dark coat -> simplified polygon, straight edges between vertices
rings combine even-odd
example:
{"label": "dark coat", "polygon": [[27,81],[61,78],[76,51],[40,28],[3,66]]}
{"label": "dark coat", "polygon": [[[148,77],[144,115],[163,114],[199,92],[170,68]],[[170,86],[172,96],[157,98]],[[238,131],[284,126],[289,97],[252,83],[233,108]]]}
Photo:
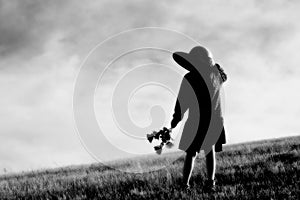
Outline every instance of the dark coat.
{"label": "dark coat", "polygon": [[220,72],[216,66],[207,66],[203,63],[199,66],[201,73],[190,72],[185,75],[182,81],[176,102],[172,121],[171,122],[171,128],[174,128],[183,117],[185,112],[188,111],[188,118],[185,123],[179,145],[179,149],[186,151],[195,151],[199,152],[201,150],[210,149],[213,144],[217,152],[222,150],[222,144],[226,143],[225,133],[223,123],[223,119],[221,107],[221,88],[223,81]]}

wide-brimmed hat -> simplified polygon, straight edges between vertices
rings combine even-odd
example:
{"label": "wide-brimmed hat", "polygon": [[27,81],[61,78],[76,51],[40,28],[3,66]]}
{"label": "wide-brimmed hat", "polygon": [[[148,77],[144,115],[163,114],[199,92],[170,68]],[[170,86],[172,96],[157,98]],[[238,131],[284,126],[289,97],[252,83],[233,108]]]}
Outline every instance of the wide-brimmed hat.
{"label": "wide-brimmed hat", "polygon": [[215,64],[213,58],[212,53],[206,48],[202,46],[197,46],[193,48],[192,48],[189,53],[183,52],[177,52],[173,53],[173,58],[179,65],[187,70],[192,71],[197,70],[197,67],[204,65],[212,66]]}

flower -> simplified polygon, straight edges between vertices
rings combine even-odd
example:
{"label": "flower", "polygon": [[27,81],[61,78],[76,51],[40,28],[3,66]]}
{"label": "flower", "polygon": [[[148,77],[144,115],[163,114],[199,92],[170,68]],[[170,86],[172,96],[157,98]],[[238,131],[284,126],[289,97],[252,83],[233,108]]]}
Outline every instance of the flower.
{"label": "flower", "polygon": [[147,134],[147,138],[150,143],[152,143],[153,138],[153,134]]}
{"label": "flower", "polygon": [[162,152],[162,149],[158,149],[157,151],[156,149],[156,152],[159,156]]}
{"label": "flower", "polygon": [[148,134],[146,135],[149,142],[152,143],[153,139],[153,138],[158,140],[161,139],[161,144],[154,147],[154,151],[155,150],[157,154],[161,154],[163,148],[165,144],[167,148],[170,148],[174,146],[174,144],[169,140],[174,140],[171,137],[170,132],[171,134],[172,129],[169,129],[165,127],[162,127],[164,128],[158,131],[159,132],[154,131],[150,134]]}
{"label": "flower", "polygon": [[155,150],[157,154],[161,154],[162,150],[162,149],[164,145],[162,142],[161,144],[154,147]]}
{"label": "flower", "polygon": [[167,141],[166,146],[167,148],[171,148],[175,145],[170,141]]}

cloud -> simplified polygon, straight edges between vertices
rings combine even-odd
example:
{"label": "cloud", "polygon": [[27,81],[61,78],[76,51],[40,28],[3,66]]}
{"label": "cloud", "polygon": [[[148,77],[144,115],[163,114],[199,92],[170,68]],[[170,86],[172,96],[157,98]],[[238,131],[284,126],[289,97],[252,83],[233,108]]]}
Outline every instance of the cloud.
{"label": "cloud", "polygon": [[[44,48],[43,44],[47,41],[54,30],[55,21],[48,18],[49,10],[54,11],[58,8],[57,1],[48,1],[48,2],[25,0],[25,1],[14,1],[1,1],[0,6],[0,55],[1,57],[16,56],[24,56],[22,59],[30,57],[37,54],[38,55],[44,53]],[[59,5],[63,7],[63,1]]]}
{"label": "cloud", "polygon": [[[101,1],[85,3],[84,4],[80,1],[56,1],[58,0],[44,2],[35,0],[31,0],[17,1],[14,0],[10,1],[1,1],[0,6],[0,56],[6,59],[11,58],[15,63],[17,60],[28,59],[43,55],[51,50],[46,47],[49,42],[58,39],[62,50],[61,53],[67,56],[72,56],[72,54],[77,54],[83,57],[97,44],[112,35],[124,30],[138,27],[149,26],[163,26],[168,17],[168,13],[164,12],[167,7],[164,3],[144,1],[131,1],[127,2],[121,1]],[[1,68],[9,66],[2,64]]]}

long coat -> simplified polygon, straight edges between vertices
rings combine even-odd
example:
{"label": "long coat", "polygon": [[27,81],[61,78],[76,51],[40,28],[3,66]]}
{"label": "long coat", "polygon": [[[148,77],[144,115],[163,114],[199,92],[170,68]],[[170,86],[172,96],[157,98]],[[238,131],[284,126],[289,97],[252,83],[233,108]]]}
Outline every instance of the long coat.
{"label": "long coat", "polygon": [[177,98],[172,121],[171,122],[171,128],[174,128],[183,117],[185,112],[188,111],[188,118],[185,123],[179,145],[179,149],[186,151],[191,151],[210,150],[213,144],[217,152],[222,150],[222,144],[226,143],[225,133],[223,123],[223,117],[221,107],[221,94],[222,78],[216,66],[207,66],[202,63],[201,66],[197,66],[200,73],[190,72],[185,75],[182,81]]}

